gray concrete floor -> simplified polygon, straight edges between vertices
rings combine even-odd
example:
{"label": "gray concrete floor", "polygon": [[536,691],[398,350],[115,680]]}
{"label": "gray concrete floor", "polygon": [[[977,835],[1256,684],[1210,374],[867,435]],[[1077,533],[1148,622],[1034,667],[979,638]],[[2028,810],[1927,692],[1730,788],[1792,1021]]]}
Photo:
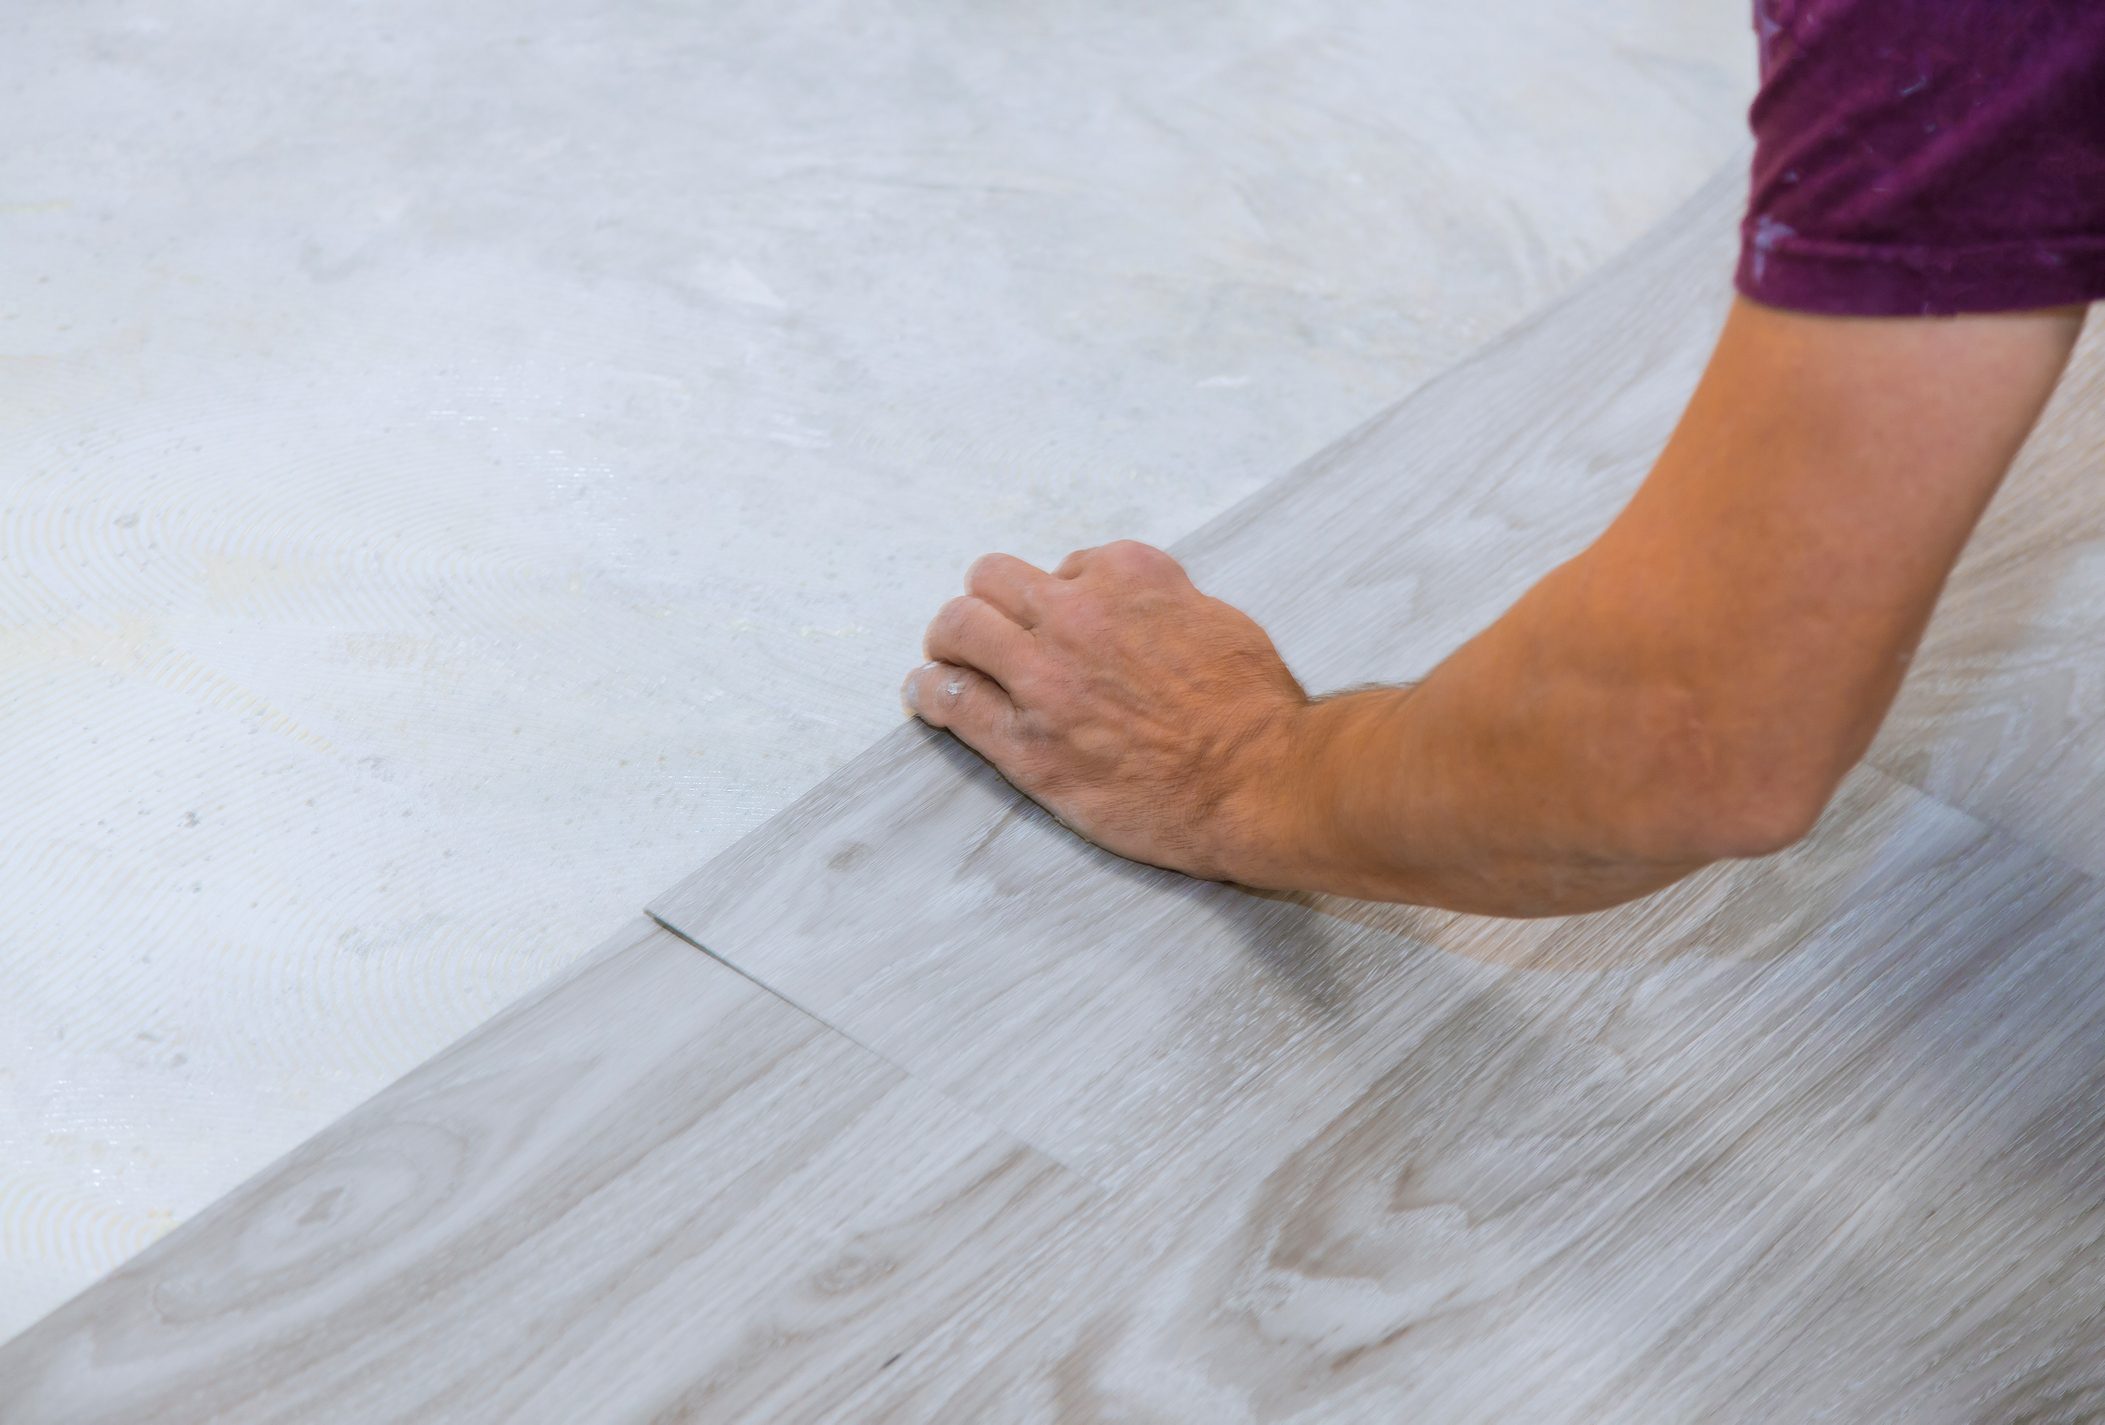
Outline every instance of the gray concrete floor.
{"label": "gray concrete floor", "polygon": [[1113,536],[1170,541],[1561,291],[1738,152],[1753,56],[1743,8],[1681,0],[986,5],[821,0],[333,6],[89,1],[11,15],[0,73],[0,731],[10,780],[0,838],[0,1336],[15,1330],[552,972],[897,720],[894,690],[927,616],[984,549],[1044,560]]}

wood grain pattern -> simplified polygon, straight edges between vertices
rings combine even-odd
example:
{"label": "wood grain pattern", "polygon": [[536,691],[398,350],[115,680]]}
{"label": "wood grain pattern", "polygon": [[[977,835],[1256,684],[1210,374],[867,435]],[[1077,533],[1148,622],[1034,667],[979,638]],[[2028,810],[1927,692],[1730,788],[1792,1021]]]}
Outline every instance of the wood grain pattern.
{"label": "wood grain pattern", "polygon": [[[1078,919],[1033,921],[1041,941],[1003,940],[1008,957],[1062,961],[1081,980],[1124,952],[1145,956],[1146,1010],[1072,1028],[1107,1065],[1065,1051],[1058,1031],[1021,1036],[1000,1097],[981,1087],[1004,1021],[965,1026],[930,1052],[976,1063],[951,1088],[1078,1156],[1122,1140],[1146,1168],[1119,1175],[1119,1213],[1027,1287],[1055,1316],[970,1377],[942,1368],[942,1340],[856,1412],[860,1419],[1327,1421],[2089,1421],[2105,1410],[2105,963],[2096,952],[2105,899],[2090,882],[1887,779],[1864,773],[1802,862],[1745,867],[1676,907],[1544,927],[1452,922],[1445,949],[1311,911],[1275,924],[1272,958],[1256,961],[1227,917],[1190,916],[1184,941],[1153,954],[1123,939],[1099,949]],[[1520,969],[1501,964],[1529,942],[1580,934],[1604,947],[1605,968]],[[1026,997],[1025,976],[968,953],[952,965],[966,998]],[[1096,1113],[1095,1131],[1055,1140],[1073,1095]],[[1803,917],[1790,900],[1808,881],[1839,899]],[[1232,1060],[1241,1069],[1236,1097],[1207,1092]],[[1660,958],[1624,959],[1624,939],[1650,940]],[[1235,1021],[1232,1048],[1198,1026]]]}
{"label": "wood grain pattern", "polygon": [[0,1419],[9,1422],[252,1420],[760,1420],[816,1418],[887,1369],[954,1311],[969,1306],[1091,1193],[1042,1159],[655,926],[640,921],[570,976],[410,1075],[0,1350]]}
{"label": "wood grain pattern", "polygon": [[2020,836],[2093,875],[2105,874],[2105,324],[2094,316],[2054,397],[1955,571],[1906,683],[1870,756],[1877,765]]}
{"label": "wood grain pattern", "polygon": [[[905,728],[652,907],[662,920],[1095,1181],[1120,1205],[1090,1242],[1069,1244],[1036,1289],[1060,1314],[981,1374],[917,1367],[878,1384],[856,1418],[1181,1419],[2070,1419],[2104,1408],[2105,964],[2097,954],[2100,894],[2082,877],[1868,767],[1854,774],[1815,838],[1781,859],[1719,867],[1657,899],[1600,916],[1522,924],[1209,886],[1120,861],[1075,841],[947,738]],[[1581,294],[1180,546],[1201,585],[1253,611],[1312,686],[1416,675],[1597,531],[1646,470],[1696,376],[1725,301],[1734,184],[1721,184]],[[1927,723],[1911,754],[1926,768],[1952,755]]]}

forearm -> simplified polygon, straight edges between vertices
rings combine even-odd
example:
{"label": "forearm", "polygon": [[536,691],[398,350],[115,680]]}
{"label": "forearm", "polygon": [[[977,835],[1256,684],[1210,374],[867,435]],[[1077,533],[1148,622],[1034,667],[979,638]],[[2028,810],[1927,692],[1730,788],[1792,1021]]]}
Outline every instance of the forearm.
{"label": "forearm", "polygon": [[2021,314],[1926,326],[1784,318],[1738,306],[1704,381],[1648,482],[1599,541],[1553,573],[1413,690],[1358,693],[1301,708],[1261,777],[1224,820],[1232,877],[1281,888],[1318,889],[1511,915],[1581,912],[1636,897],[1720,858],[1775,852],[1802,835],[1877,731],[1958,553],[2054,384],[2080,324],[2079,312]]}
{"label": "forearm", "polygon": [[1312,702],[1283,722],[1247,795],[1223,808],[1225,875],[1248,884],[1417,903],[1498,915],[1546,915],[1598,909],[1651,892],[1726,854],[1759,854],[1773,837],[1750,815],[1719,816],[1716,809],[1777,806],[1775,839],[1786,839],[1795,789],[1728,787],[1740,774],[1722,765],[1700,700],[1631,646],[1629,624],[1612,633],[1587,615],[1589,572],[1582,559],[1553,572],[1508,613],[1413,687],[1370,689]]}

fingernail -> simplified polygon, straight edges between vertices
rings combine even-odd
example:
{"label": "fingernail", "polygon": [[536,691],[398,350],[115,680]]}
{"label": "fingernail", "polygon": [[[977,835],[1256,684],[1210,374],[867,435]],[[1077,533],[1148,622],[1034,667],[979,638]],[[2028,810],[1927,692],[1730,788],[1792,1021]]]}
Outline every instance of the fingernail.
{"label": "fingernail", "polygon": [[901,687],[900,694],[903,707],[911,715],[918,715],[917,694],[917,686],[920,670],[918,668],[908,674]]}

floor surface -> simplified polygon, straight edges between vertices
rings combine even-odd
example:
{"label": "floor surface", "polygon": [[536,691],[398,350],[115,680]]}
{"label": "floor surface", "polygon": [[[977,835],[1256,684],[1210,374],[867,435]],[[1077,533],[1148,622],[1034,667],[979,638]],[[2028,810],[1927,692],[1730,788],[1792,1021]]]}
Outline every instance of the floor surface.
{"label": "floor surface", "polygon": [[[2022,670],[2096,622],[2080,559],[2012,558],[2011,539],[2096,471],[2083,397],[2105,377],[2105,343],[2089,341],[2014,475],[1939,620],[2015,637],[1984,660],[1965,637],[1926,647],[1914,672],[1942,689],[1952,718],[1897,725],[1801,844],[1779,856],[1717,865],[1656,896],[1597,915],[1520,922],[1205,884],[1106,855],[1069,835],[945,735],[899,728],[676,888],[628,929],[0,1348],[0,1418],[21,1425],[104,1422],[602,1419],[727,1422],[1343,1425],[1392,1420],[1754,1424],[1811,1419],[2082,1425],[2105,1414],[2105,976],[2098,881],[1977,812],[2028,820],[2019,741],[1987,807],[1965,810],[1926,793]],[[1728,299],[1739,173],[1733,165],[1578,291],[1176,545],[1204,584],[1261,613],[1299,673],[1320,687],[1366,670],[1412,674],[1442,651],[1443,626],[1556,562],[1640,481],[1699,371]],[[2098,775],[2104,748],[2079,722],[2035,783]]]}
{"label": "floor surface", "polygon": [[928,613],[986,548],[1044,559],[1111,536],[1172,540],[1544,302],[1668,210],[1741,144],[1753,53],[1743,7],[1664,0],[1024,6],[728,0],[681,7],[579,0],[278,10],[256,4],[88,0],[24,10],[0,50],[0,729],[12,778],[0,835],[0,1338],[17,1329],[521,994],[897,722],[893,691]]}

